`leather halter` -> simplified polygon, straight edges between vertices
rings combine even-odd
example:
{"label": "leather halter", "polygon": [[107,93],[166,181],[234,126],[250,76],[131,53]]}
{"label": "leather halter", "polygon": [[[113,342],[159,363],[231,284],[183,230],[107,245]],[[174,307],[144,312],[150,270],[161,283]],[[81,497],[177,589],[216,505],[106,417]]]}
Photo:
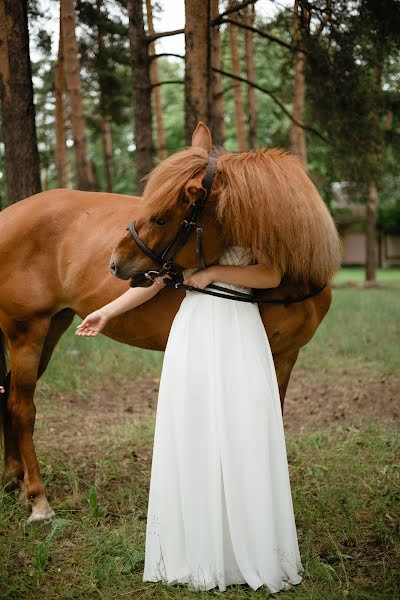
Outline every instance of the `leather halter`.
{"label": "leather halter", "polygon": [[201,268],[205,268],[205,264],[203,246],[203,232],[201,222],[201,215],[210,193],[213,179],[215,172],[217,160],[215,156],[210,155],[207,163],[205,175],[202,182],[205,192],[204,196],[192,204],[190,212],[181,223],[176,233],[163,249],[158,254],[154,252],[140,240],[139,236],[135,228],[135,219],[130,223],[127,229],[138,246],[145,254],[161,267],[158,271],[154,270],[150,270],[145,273],[146,278],[153,280],[157,277],[167,273],[176,282],[176,278],[180,272],[174,265],[174,260],[176,256],[181,249],[187,242],[193,230],[196,229],[196,253],[199,259]]}
{"label": "leather halter", "polygon": [[[281,305],[287,307],[293,303],[300,302],[312,297],[322,291],[327,283],[305,294],[293,297],[289,295],[284,298],[276,299],[257,299],[253,293],[244,293],[238,290],[210,284],[204,289],[179,283],[178,278],[182,281],[181,271],[174,266],[174,260],[179,251],[187,242],[193,230],[196,229],[196,251],[201,267],[205,268],[201,219],[201,215],[210,194],[213,178],[215,173],[217,160],[214,155],[210,154],[202,184],[206,191],[202,199],[193,203],[189,215],[181,222],[175,235],[158,254],[154,252],[141,241],[135,227],[135,219],[130,223],[127,229],[138,246],[145,254],[161,267],[158,271],[150,270],[145,273],[145,277],[152,280],[156,277],[163,275],[168,275],[164,280],[167,286],[206,294],[233,300],[262,304]],[[134,286],[132,279],[130,285]]]}

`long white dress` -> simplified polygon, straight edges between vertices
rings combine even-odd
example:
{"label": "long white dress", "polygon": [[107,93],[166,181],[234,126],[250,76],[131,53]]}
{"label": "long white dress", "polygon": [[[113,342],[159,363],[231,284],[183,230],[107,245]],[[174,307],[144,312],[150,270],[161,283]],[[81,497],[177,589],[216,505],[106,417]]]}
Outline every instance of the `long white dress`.
{"label": "long white dress", "polygon": [[[299,551],[292,500],[278,386],[270,346],[257,305],[188,291],[173,321],[165,352],[158,397],[147,520],[143,581],[163,581],[169,584],[186,583],[191,589],[206,590],[216,587],[223,592],[228,585],[246,583],[255,590],[264,584],[272,592],[288,589],[301,581],[302,566]],[[221,264],[247,265],[252,260],[249,251],[238,246],[229,246],[220,259]],[[236,286],[220,284],[246,292],[251,290]],[[197,269],[186,269],[185,276]]]}

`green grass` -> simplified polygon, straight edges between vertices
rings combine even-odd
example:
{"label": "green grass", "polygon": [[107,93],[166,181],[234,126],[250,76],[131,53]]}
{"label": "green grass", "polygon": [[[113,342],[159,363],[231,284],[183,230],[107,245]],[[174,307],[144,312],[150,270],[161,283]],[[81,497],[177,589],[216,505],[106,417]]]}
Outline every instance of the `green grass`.
{"label": "green grass", "polygon": [[[378,268],[376,277],[378,285],[388,285],[400,287],[400,267],[391,267],[389,268]],[[365,273],[363,268],[359,267],[343,267],[336,275],[333,282],[340,284],[352,280],[361,283],[365,280]]]}
{"label": "green grass", "polygon": [[[153,429],[151,417],[97,437],[93,456],[86,455],[84,446],[77,447],[73,457],[66,459],[56,445],[47,449],[45,463],[42,468],[58,516],[51,524],[33,527],[25,525],[26,510],[7,495],[1,496],[0,529],[0,598],[44,599],[133,598],[143,600],[158,598],[210,598],[219,594],[190,592],[184,586],[174,587],[142,582],[146,508]],[[398,566],[400,555],[399,529],[400,471],[398,463],[399,437],[398,432],[370,426],[363,431],[334,428],[288,440],[288,452],[297,527],[305,575],[302,583],[292,592],[279,594],[282,599],[333,600],[344,598],[363,600],[394,600],[400,597]],[[238,585],[224,593],[224,599],[253,599],[267,596],[265,590],[257,592]]]}
{"label": "green grass", "polygon": [[64,335],[58,345],[43,379],[39,383],[39,390],[46,392],[53,390],[62,391],[71,390],[78,394],[84,395],[89,391],[107,384],[109,380],[114,380],[117,374],[119,379],[134,379],[140,376],[156,376],[161,372],[163,353],[135,348],[117,342],[103,335],[96,338],[87,338],[75,335],[75,328],[82,320],[76,317],[73,323]]}
{"label": "green grass", "polygon": [[319,372],[344,367],[350,370],[372,370],[381,373],[392,373],[400,370],[400,291],[395,288],[389,287],[384,289],[344,288],[334,288],[332,304],[325,318],[320,325],[313,339],[301,350],[297,366],[315,370]]}

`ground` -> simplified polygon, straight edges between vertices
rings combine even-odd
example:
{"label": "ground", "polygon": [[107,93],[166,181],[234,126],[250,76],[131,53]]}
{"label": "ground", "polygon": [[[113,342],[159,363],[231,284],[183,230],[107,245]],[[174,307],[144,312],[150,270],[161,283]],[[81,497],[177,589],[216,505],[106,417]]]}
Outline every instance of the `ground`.
{"label": "ground", "polygon": [[[35,442],[49,499],[58,516],[54,521],[37,526],[26,525],[27,509],[10,494],[0,494],[0,598],[59,599],[186,599],[216,596],[219,592],[193,593],[185,588],[143,583],[144,538],[156,401],[162,355],[124,347],[104,338],[98,340],[77,338],[71,330],[66,334],[37,390]],[[286,398],[284,416],[291,483],[301,555],[305,571],[303,582],[293,591],[278,595],[283,600],[296,597],[300,600],[400,600],[400,467],[399,463],[400,309],[398,299],[400,272],[384,273],[380,289],[336,288],[332,308],[314,338],[302,352],[292,374]],[[235,586],[224,593],[225,600],[267,597],[264,589],[254,592],[246,586]]]}

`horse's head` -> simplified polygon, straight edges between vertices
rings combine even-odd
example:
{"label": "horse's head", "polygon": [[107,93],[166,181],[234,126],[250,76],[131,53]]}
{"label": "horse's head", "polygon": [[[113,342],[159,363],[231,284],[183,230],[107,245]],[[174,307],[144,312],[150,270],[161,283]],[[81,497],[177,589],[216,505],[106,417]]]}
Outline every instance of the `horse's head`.
{"label": "horse's head", "polygon": [[148,271],[167,273],[170,265],[172,270],[201,267],[202,257],[206,265],[215,263],[223,250],[224,242],[221,229],[215,214],[216,194],[212,184],[216,163],[209,162],[212,146],[211,133],[205,124],[199,123],[192,137],[192,146],[167,158],[154,169],[149,176],[144,192],[142,205],[136,217],[113,251],[110,262],[110,269],[112,274],[122,279],[133,279],[135,285],[146,287],[153,283],[145,275]]}

